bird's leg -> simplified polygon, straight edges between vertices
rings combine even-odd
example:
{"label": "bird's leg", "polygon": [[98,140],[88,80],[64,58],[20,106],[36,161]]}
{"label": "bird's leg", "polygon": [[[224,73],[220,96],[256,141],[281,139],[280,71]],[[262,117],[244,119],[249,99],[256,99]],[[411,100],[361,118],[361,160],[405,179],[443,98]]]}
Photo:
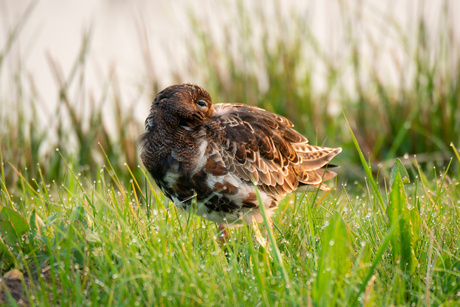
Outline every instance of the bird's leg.
{"label": "bird's leg", "polygon": [[267,242],[270,242],[269,234],[269,230],[270,232],[272,228],[273,230],[273,223],[271,219],[272,218],[268,218],[268,222],[269,228],[265,228],[265,233]]}
{"label": "bird's leg", "polygon": [[258,224],[254,217],[252,217],[252,229],[253,227],[255,237],[259,244],[265,248],[266,248],[267,244],[268,240],[267,242],[262,236],[259,229]]}
{"label": "bird's leg", "polygon": [[225,246],[228,241],[228,240],[227,225],[225,224],[219,224],[219,239],[221,243],[222,246]]}

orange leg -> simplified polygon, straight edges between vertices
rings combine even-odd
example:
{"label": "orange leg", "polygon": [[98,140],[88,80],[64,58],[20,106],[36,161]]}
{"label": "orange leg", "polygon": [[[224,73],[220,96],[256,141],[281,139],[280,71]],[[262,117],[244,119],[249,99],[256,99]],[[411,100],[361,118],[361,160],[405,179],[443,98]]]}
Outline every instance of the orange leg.
{"label": "orange leg", "polygon": [[228,240],[227,225],[225,224],[219,224],[219,239],[223,247],[224,246],[225,246],[228,241]]}

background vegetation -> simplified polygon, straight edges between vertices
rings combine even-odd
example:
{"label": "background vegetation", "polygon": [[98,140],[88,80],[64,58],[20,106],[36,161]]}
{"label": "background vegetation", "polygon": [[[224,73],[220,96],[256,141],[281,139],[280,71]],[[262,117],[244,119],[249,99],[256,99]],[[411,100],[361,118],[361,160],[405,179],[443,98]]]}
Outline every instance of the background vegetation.
{"label": "background vegetation", "polygon": [[[214,28],[204,19],[192,14],[189,21],[195,35],[188,48],[192,56],[189,65],[173,72],[176,82],[190,81],[183,76],[196,75],[194,81],[207,88],[216,101],[237,101],[257,105],[290,118],[312,143],[343,147],[343,152],[333,161],[342,166],[335,189],[327,195],[320,193],[287,196],[274,219],[277,226],[268,249],[258,246],[251,229],[243,228],[232,231],[230,247],[225,253],[217,243],[215,225],[178,212],[155,188],[139,162],[136,140],[144,126],[122,100],[115,71],[108,78],[102,96],[96,98],[86,91],[84,83],[91,32],[84,35],[80,52],[69,75],[64,76],[57,62],[49,56],[50,68],[59,87],[59,106],[43,121],[38,90],[19,64],[11,76],[11,89],[0,91],[1,207],[0,269],[3,273],[15,268],[23,273],[21,301],[12,298],[6,281],[0,284],[1,300],[4,304],[57,305],[214,305],[333,306],[370,305],[456,306],[460,296],[460,286],[458,156],[454,144],[460,144],[460,52],[447,2],[439,19],[439,33],[431,38],[422,14],[418,15],[418,28],[407,38],[390,17],[380,16],[376,22],[385,24],[385,31],[400,38],[400,48],[415,70],[400,66],[397,87],[386,82],[373,65],[363,63],[359,39],[359,14],[344,10],[343,19],[349,38],[344,44],[344,60],[336,62],[322,50],[299,13],[269,14],[262,6],[251,9],[239,2],[228,10],[231,27]],[[5,62],[32,9],[17,24],[0,50],[0,73],[5,73]],[[151,100],[161,88],[159,80],[152,69],[146,76],[142,89],[146,88]],[[314,62],[321,62],[325,87],[318,91],[313,80],[318,71]],[[396,157],[401,157],[409,173],[400,165],[389,175]],[[146,47],[144,55],[147,68],[151,67],[152,55]],[[375,42],[373,53],[378,62],[380,46]],[[250,29],[253,24],[258,24],[258,32]]]}

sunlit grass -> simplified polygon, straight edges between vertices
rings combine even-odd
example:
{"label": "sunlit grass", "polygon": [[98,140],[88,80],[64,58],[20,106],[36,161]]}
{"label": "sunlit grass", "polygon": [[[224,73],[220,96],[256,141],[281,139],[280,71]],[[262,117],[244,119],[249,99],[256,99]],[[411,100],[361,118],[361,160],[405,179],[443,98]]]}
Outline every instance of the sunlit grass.
{"label": "sunlit grass", "polygon": [[[149,188],[140,194],[133,181],[119,181],[111,169],[104,167],[94,179],[73,175],[69,168],[65,173],[68,179],[60,183],[35,180],[30,185],[22,178],[22,189],[2,189],[1,200],[2,207],[13,207],[28,221],[32,229],[23,241],[23,248],[11,248],[17,264],[2,253],[1,264],[4,271],[17,267],[28,276],[30,283],[24,287],[30,304],[38,306],[58,304],[89,305],[214,305],[218,306],[253,305],[282,306],[295,305],[348,306],[356,301],[384,305],[412,304],[423,307],[427,296],[435,306],[447,301],[458,300],[460,288],[458,271],[460,267],[459,242],[459,207],[458,182],[444,174],[427,186],[412,173],[410,184],[401,187],[407,191],[407,203],[398,204],[418,221],[408,247],[416,262],[410,274],[400,269],[401,253],[389,244],[390,236],[400,241],[397,230],[388,221],[388,212],[382,214],[375,192],[365,181],[333,191],[321,200],[315,193],[290,195],[281,205],[273,219],[276,225],[272,247],[266,250],[258,245],[251,228],[245,227],[230,231],[229,249],[223,249],[218,243],[216,225],[178,211],[162,194],[155,196]],[[140,185],[150,186],[149,177],[141,176],[136,179]],[[390,195],[384,194],[384,205],[388,207]],[[280,250],[281,264],[275,254],[275,247]]]}

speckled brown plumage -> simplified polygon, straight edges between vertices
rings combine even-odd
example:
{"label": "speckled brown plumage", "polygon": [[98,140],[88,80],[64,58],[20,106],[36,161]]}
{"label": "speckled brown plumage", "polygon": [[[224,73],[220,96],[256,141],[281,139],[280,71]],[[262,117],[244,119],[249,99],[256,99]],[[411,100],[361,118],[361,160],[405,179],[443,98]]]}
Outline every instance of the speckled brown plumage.
{"label": "speckled brown plumage", "polygon": [[263,203],[270,217],[280,200],[288,193],[294,191],[301,185],[310,185],[325,190],[330,189],[322,182],[336,176],[335,172],[325,169],[327,163],[336,155],[341,152],[341,148],[327,148],[310,145],[305,137],[292,129],[293,124],[285,118],[256,107],[233,103],[224,103],[213,105],[210,95],[201,87],[191,84],[182,84],[168,87],[159,93],[152,104],[149,114],[145,122],[145,132],[141,138],[142,151],[141,156],[142,161],[162,191],[180,208],[190,212],[192,200],[196,197],[198,205],[195,213],[209,220],[222,224],[236,222],[235,226],[243,221],[249,224],[254,219],[258,222],[262,221],[254,186],[258,189]]}

